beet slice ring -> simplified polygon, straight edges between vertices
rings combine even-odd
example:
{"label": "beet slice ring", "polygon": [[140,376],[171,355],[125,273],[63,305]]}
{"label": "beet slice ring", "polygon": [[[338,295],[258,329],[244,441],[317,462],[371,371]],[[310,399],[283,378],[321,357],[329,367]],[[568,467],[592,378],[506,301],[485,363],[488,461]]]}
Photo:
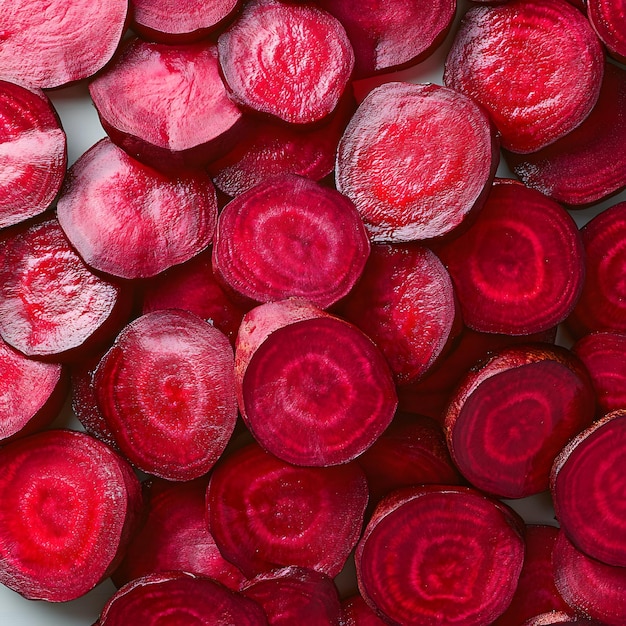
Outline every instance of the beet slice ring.
{"label": "beet slice ring", "polygon": [[600,39],[606,47],[609,54],[622,63],[626,63],[626,0],[587,0],[587,16],[592,26]]}
{"label": "beet slice ring", "polygon": [[591,111],[597,100],[603,75],[604,57],[599,41],[585,16],[565,0],[512,0],[502,5],[491,7],[473,7],[465,14],[445,63],[444,83],[474,98],[488,110],[502,136],[502,146],[514,152],[526,153],[536,151],[568,133],[581,123]]}
{"label": "beet slice ring", "polygon": [[394,242],[430,239],[444,235],[458,227],[472,211],[482,206],[499,161],[498,145],[487,114],[474,102],[459,92],[438,85],[393,82],[384,84],[370,92],[360,105],[349,124],[339,145],[336,164],[337,189],[353,200],[363,219],[372,240]]}
{"label": "beet slice ring", "polygon": [[442,624],[476,626],[490,623],[505,610],[513,595],[522,567],[524,555],[523,524],[507,506],[470,488],[460,487],[423,486],[396,492],[381,503],[374,513],[356,549],[355,558],[359,589],[366,602],[392,623],[426,626]]}
{"label": "beet slice ring", "polygon": [[552,471],[551,484],[555,513],[561,527],[577,548],[591,557],[608,564],[626,568],[626,546],[623,539],[625,534],[626,504],[623,495],[626,488],[626,478],[622,470],[626,461],[626,410],[621,409],[609,413],[577,436],[566,446],[555,461]]}

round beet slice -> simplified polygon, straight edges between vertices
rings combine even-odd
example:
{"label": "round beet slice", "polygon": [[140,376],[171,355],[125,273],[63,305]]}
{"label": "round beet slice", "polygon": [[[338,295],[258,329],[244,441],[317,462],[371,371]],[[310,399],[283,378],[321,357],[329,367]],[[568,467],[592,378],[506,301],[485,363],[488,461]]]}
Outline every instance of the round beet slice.
{"label": "round beet slice", "polygon": [[523,528],[519,525],[516,515],[504,505],[472,489],[463,487],[422,486],[396,492],[381,503],[374,513],[357,547],[355,558],[360,592],[369,605],[392,623],[423,626],[444,624],[469,626],[489,624],[505,610],[512,598],[522,567],[524,556]]}
{"label": "round beet slice", "polygon": [[0,229],[12,225],[44,212],[54,201],[61,187],[65,173],[67,160],[66,137],[52,103],[42,91],[0,80]]}
{"label": "round beet slice", "polygon": [[582,363],[564,348],[543,346],[517,346],[498,352],[481,367],[469,372],[452,397],[444,419],[444,427],[451,456],[464,477],[480,489],[503,498],[519,498],[548,490],[551,468],[554,460],[567,442],[590,424],[595,414],[595,399],[591,382]]}
{"label": "round beet slice", "polygon": [[397,405],[396,392],[389,366],[378,348],[362,331],[344,320],[324,312],[308,302],[293,299],[260,305],[245,315],[237,339],[235,360],[239,405],[242,416],[257,440],[266,449],[285,461],[299,465],[323,466],[344,463],[355,458],[370,446],[391,422]]}
{"label": "round beet slice", "polygon": [[626,0],[587,0],[587,16],[591,24],[601,41],[606,47],[609,54],[622,63],[626,63]]}
{"label": "round beet slice", "polygon": [[208,521],[211,533],[225,558],[239,567],[249,579],[260,573],[291,565],[316,570],[333,577],[339,573],[359,538],[368,497],[367,481],[361,468],[354,462],[331,467],[298,467],[285,462],[264,451],[258,444],[252,443],[230,455],[217,465],[212,473],[207,493]]}
{"label": "round beet slice", "polygon": [[438,249],[438,253],[451,275],[460,304],[465,324],[476,331],[517,335],[526,335],[547,330],[566,319],[574,308],[583,288],[584,274],[584,257],[581,237],[573,218],[556,202],[514,180],[498,179],[494,183],[486,203],[476,221],[465,233]]}
{"label": "round beet slice", "polygon": [[417,84],[391,82],[380,86],[370,92],[357,109],[339,144],[336,165],[337,188],[355,202],[373,241],[397,242],[429,239],[446,235],[462,224],[472,211],[481,207],[497,166],[499,155],[496,139],[487,114],[472,100],[457,91],[433,84]]}
{"label": "round beet slice", "polygon": [[[521,626],[551,626],[564,623],[568,623],[577,626],[602,626],[603,623],[590,619],[585,616],[575,615],[568,611],[550,611],[532,617],[522,623]],[[519,622],[514,623],[519,624]]]}
{"label": "round beet slice", "polygon": [[381,619],[378,615],[365,601],[359,594],[344,599],[342,603],[342,608],[343,612],[341,625],[345,626],[385,626],[389,623]]}
{"label": "round beet slice", "polygon": [[592,557],[610,565],[626,568],[626,545],[624,541],[626,521],[626,501],[623,496],[626,489],[626,477],[623,471],[626,461],[626,410],[622,409],[609,413],[589,427],[568,443],[555,461],[552,471],[551,488],[556,516],[562,528],[577,548]]}
{"label": "round beet slice", "polygon": [[361,274],[370,250],[368,237],[359,215],[351,201],[336,191],[309,179],[291,174],[284,174],[259,184],[229,202],[220,213],[213,249],[213,265],[215,273],[226,286],[246,301],[258,302],[270,302],[292,297],[302,297],[322,308],[327,308],[349,292]]}
{"label": "round beet slice", "polygon": [[75,599],[86,593],[112,572],[136,523],[141,494],[139,483],[127,463],[102,443],[84,433],[65,430],[47,430],[13,442],[0,449],[0,458],[3,470],[0,482],[0,582],[27,598],[61,602]]}
{"label": "round beet slice", "polygon": [[502,5],[473,7],[465,14],[446,61],[444,79],[445,85],[459,90],[486,107],[501,135],[503,147],[514,152],[526,153],[538,150],[567,134],[585,119],[597,101],[602,80],[604,63],[603,51],[593,30],[584,15],[565,0],[512,0]]}
{"label": "round beet slice", "polygon": [[143,315],[126,326],[100,362],[94,374],[94,381],[97,403],[120,449],[134,465],[146,472],[165,479],[184,481],[199,477],[209,471],[223,451],[234,429],[237,413],[234,382],[232,348],[226,336],[209,323],[191,313],[180,310],[165,310]]}
{"label": "round beet slice", "polygon": [[188,260],[211,244],[217,220],[217,201],[214,187],[208,175],[200,173],[170,177],[138,162],[106,138],[93,145],[71,168],[57,205],[58,219],[69,240],[88,265],[107,274],[126,279],[146,278],[157,274],[172,266]]}

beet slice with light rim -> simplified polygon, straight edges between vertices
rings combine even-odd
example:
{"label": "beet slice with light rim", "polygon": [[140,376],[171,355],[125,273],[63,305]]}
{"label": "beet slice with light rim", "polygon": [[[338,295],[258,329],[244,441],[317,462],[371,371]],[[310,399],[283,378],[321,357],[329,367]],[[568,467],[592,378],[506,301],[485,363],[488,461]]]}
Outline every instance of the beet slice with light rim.
{"label": "beet slice with light rim", "polygon": [[[566,623],[573,624],[576,626],[602,626],[602,623],[590,619],[585,616],[575,615],[567,611],[548,611],[530,618],[521,624],[521,626],[552,626],[557,624]],[[519,622],[514,623],[519,624]]]}
{"label": "beet slice with light rim", "polygon": [[461,93],[438,85],[390,82],[373,89],[361,103],[349,124],[339,144],[336,165],[337,189],[353,200],[363,219],[373,241],[398,242],[429,239],[446,235],[462,224],[468,215],[482,206],[499,160],[498,146],[489,118],[482,108]]}
{"label": "beet slice with light rim", "polygon": [[600,39],[606,47],[609,54],[622,63],[626,63],[626,2],[623,0],[587,0],[587,16],[592,26]]}
{"label": "beet slice with light rim", "polygon": [[590,24],[580,11],[564,0],[512,0],[502,5],[473,7],[465,14],[445,63],[444,84],[463,92],[485,106],[501,134],[503,147],[514,152],[526,153],[536,151],[568,133],[585,119],[597,101],[602,80],[604,64],[603,50]]}

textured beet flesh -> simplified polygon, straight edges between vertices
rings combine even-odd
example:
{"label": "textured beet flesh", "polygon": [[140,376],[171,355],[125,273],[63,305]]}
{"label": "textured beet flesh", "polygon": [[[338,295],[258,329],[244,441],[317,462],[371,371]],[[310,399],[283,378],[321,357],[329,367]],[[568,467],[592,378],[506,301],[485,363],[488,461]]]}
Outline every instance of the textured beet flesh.
{"label": "textured beet flesh", "polygon": [[222,554],[249,577],[278,568],[291,565],[313,569],[334,577],[340,572],[359,537],[368,496],[366,477],[359,466],[353,463],[323,468],[294,466],[278,459],[253,443],[235,452],[215,467],[210,480],[207,496],[209,528]]}
{"label": "textured beet flesh", "polygon": [[495,138],[487,114],[471,100],[459,92],[433,84],[421,85],[393,82],[384,84],[370,92],[360,105],[348,125],[338,148],[336,167],[337,188],[354,201],[373,240],[395,242],[429,239],[445,235],[460,225],[472,210],[480,207],[495,172],[499,156]]}
{"label": "textured beet flesh", "polygon": [[342,617],[342,626],[385,626],[388,622],[382,620],[378,615],[365,601],[359,594],[346,598],[342,603],[343,614]]}
{"label": "textured beet flesh", "polygon": [[622,63],[626,63],[626,2],[623,0],[587,0],[587,14],[589,21],[602,42],[606,47],[609,54]]}
{"label": "textured beet flesh", "polygon": [[576,626],[602,626],[603,623],[575,614],[571,611],[550,611],[534,616],[523,622],[522,626],[551,626],[564,623],[573,624]]}
{"label": "textured beet flesh", "polygon": [[524,153],[536,151],[568,133],[581,123],[591,111],[597,100],[603,75],[604,57],[598,40],[585,16],[565,0],[512,0],[497,7],[473,7],[465,14],[446,61],[444,80],[446,85],[461,91],[485,106],[502,136],[502,145],[509,150]]}

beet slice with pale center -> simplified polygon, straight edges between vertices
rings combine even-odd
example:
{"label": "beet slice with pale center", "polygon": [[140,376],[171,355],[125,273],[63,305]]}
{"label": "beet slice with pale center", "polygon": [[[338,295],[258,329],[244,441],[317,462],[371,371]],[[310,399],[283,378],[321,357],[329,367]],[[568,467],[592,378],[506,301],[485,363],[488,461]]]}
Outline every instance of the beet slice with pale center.
{"label": "beet slice with pale center", "polygon": [[604,45],[605,45],[609,54],[622,63],[626,63],[626,0],[587,0],[587,16],[591,25]]}

